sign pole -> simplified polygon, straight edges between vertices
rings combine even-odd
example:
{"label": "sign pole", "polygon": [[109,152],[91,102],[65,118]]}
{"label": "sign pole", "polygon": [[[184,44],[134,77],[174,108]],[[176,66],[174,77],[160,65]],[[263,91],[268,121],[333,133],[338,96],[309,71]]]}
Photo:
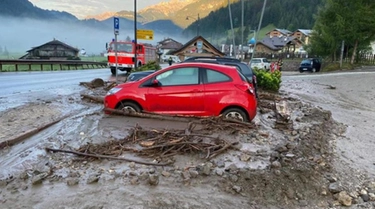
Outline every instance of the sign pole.
{"label": "sign pole", "polygon": [[134,51],[135,49],[134,62],[134,70],[137,71],[137,62],[138,64],[137,59],[137,5],[136,0],[134,0],[134,41],[135,47]]}
{"label": "sign pole", "polygon": [[117,34],[115,34],[115,62],[116,78],[116,84],[118,84],[118,56],[117,49],[118,51],[117,40]]}
{"label": "sign pole", "polygon": [[119,22],[119,18],[115,17],[114,17],[114,27],[115,43],[115,64],[116,84],[118,84],[118,52],[117,54],[118,48],[117,37],[119,34],[119,28],[120,24]]}

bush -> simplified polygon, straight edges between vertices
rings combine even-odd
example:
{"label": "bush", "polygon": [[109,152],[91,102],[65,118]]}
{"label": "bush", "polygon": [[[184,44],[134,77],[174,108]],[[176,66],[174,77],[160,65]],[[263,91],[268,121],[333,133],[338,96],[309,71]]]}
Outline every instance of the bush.
{"label": "bush", "polygon": [[256,69],[253,69],[255,74],[257,78],[257,85],[260,89],[272,91],[276,92],[280,89],[281,79],[281,71],[277,70],[273,71],[275,72],[261,70],[254,68]]}
{"label": "bush", "polygon": [[143,66],[137,68],[137,71],[155,70],[160,70],[161,68],[161,66],[155,61],[150,61],[144,65],[141,65]]}

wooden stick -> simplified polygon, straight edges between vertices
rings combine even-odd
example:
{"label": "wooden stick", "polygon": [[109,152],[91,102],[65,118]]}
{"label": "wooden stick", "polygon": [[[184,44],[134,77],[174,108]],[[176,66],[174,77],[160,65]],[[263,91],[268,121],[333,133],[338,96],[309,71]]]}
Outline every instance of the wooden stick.
{"label": "wooden stick", "polygon": [[102,97],[97,96],[93,96],[85,94],[81,94],[81,95],[83,98],[87,98],[94,101],[98,103],[104,103],[104,98]]}
{"label": "wooden stick", "polygon": [[146,162],[138,160],[127,158],[123,158],[110,156],[94,154],[90,154],[79,152],[69,150],[65,150],[49,148],[44,148],[47,150],[45,151],[56,152],[60,152],[74,154],[79,156],[83,156],[97,158],[99,159],[102,158],[114,160],[118,160],[132,162],[140,164],[158,166],[165,166],[171,164],[169,163],[158,163]]}

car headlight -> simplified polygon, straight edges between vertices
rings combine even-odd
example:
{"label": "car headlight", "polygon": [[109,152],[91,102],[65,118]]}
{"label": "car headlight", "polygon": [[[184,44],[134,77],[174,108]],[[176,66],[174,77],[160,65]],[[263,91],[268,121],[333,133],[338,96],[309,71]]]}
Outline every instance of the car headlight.
{"label": "car headlight", "polygon": [[107,95],[111,95],[116,93],[122,89],[123,88],[115,87],[111,89],[107,92]]}

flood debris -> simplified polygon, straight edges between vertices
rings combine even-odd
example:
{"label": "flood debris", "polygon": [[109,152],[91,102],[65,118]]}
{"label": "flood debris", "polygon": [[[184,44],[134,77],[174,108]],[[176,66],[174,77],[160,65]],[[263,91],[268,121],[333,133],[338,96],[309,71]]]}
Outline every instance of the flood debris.
{"label": "flood debris", "polygon": [[89,82],[80,82],[80,85],[83,86],[87,87],[88,88],[93,88],[104,87],[105,85],[105,83],[103,79],[99,78],[96,78],[91,81]]}
{"label": "flood debris", "polygon": [[85,94],[81,94],[81,97],[85,99],[87,99],[92,102],[99,103],[103,103],[104,101],[104,97],[100,96],[96,96]]}

